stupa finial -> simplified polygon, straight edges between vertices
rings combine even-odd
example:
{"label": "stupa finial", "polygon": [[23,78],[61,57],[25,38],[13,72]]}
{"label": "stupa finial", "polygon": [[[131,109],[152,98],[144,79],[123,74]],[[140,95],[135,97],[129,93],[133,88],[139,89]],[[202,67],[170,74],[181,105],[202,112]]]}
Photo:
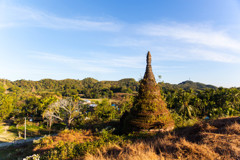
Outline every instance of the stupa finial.
{"label": "stupa finial", "polygon": [[155,81],[155,79],[152,71],[151,60],[151,56],[150,51],[148,51],[146,61],[147,62],[146,69],[144,77],[144,79],[151,79]]}
{"label": "stupa finial", "polygon": [[151,65],[151,56],[150,51],[148,51],[147,56],[147,65]]}

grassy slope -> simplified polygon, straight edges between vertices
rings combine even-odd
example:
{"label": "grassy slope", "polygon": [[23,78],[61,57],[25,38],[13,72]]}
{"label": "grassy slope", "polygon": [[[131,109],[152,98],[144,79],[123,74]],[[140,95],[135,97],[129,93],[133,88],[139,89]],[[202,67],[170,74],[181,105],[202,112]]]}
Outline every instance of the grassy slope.
{"label": "grassy slope", "polygon": [[[131,160],[173,159],[226,159],[230,160],[236,159],[240,159],[240,117],[233,117],[231,118],[225,118],[212,121],[204,122],[199,123],[191,127],[182,128],[171,132],[164,133],[136,135],[139,137],[131,136],[132,143],[108,143],[108,145],[103,146],[97,150],[94,154],[92,152],[88,153],[83,157],[82,155],[80,159],[91,160],[114,160],[112,159],[122,160],[126,159]],[[62,132],[57,136],[52,137],[53,143],[50,145],[39,145],[34,147],[30,144],[24,147],[11,148],[0,151],[0,157],[2,153],[7,157],[24,157],[35,153],[32,151],[39,152],[53,148],[63,142],[67,142],[82,143],[86,141],[95,141],[99,138],[91,134],[91,132],[82,132],[71,130],[66,132]]]}
{"label": "grassy slope", "polygon": [[[23,139],[24,135],[24,125],[19,125],[19,127],[17,127],[14,125],[10,125],[6,123],[2,122],[1,124],[0,122],[0,143],[7,142],[11,142],[15,140]],[[42,136],[46,134],[48,134],[48,130],[44,128],[42,127],[44,126],[39,126],[34,123],[30,122],[27,122],[27,138],[37,137]],[[19,136],[19,132],[21,136],[20,138]]]}
{"label": "grassy slope", "polygon": [[136,160],[167,159],[229,159],[227,160],[236,159],[240,159],[240,120],[239,116],[234,118],[227,118],[201,123],[197,124],[193,126],[180,129],[172,132],[161,134],[146,138],[138,140],[133,143],[122,146],[116,145],[111,145],[104,148],[95,155],[89,154],[84,158],[87,160],[93,160],[122,159]]}
{"label": "grassy slope", "polygon": [[5,123],[0,123],[0,143],[3,142],[10,142],[18,138],[16,133],[10,132],[9,130],[9,126]]}

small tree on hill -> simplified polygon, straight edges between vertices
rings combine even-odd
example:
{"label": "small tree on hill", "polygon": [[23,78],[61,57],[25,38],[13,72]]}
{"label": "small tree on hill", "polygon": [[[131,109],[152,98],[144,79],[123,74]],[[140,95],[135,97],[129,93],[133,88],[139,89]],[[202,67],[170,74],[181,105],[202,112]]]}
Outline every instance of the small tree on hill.
{"label": "small tree on hill", "polygon": [[67,126],[69,128],[73,120],[81,115],[81,110],[80,112],[81,107],[78,101],[79,100],[77,100],[73,98],[70,98],[66,99],[58,100],[58,101],[51,104],[49,106],[45,111],[43,114],[43,117],[47,119],[49,123],[49,124],[50,129],[53,122],[55,118],[56,119],[57,119],[64,122]]}

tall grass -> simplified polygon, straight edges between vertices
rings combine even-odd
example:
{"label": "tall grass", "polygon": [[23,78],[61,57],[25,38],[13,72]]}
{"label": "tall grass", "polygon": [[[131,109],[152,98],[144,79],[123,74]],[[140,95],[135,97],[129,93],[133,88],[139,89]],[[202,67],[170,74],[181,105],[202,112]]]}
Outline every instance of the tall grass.
{"label": "tall grass", "polygon": [[157,133],[135,133],[128,135],[117,136],[105,130],[97,133],[93,133],[89,131],[69,130],[62,131],[59,135],[46,137],[38,141],[35,145],[34,151],[41,153],[41,159],[73,159],[96,160],[146,160],[185,159],[200,159],[204,160],[225,159],[231,160],[240,159],[240,120],[239,116],[234,118],[227,118],[204,122],[200,122],[190,127],[180,128],[171,132]]}
{"label": "tall grass", "polygon": [[0,134],[4,132],[4,127],[2,126],[0,126]]}
{"label": "tall grass", "polygon": [[188,160],[197,159],[209,160],[220,159],[224,160],[226,159],[231,160],[240,159],[240,118],[231,118],[229,119],[222,119],[211,121],[208,123],[199,123],[191,127],[187,127],[173,132],[159,134],[151,137],[135,141],[131,144],[127,144],[122,146],[116,145],[110,145],[98,150],[96,154],[89,153],[85,155],[85,160],[112,160],[114,159],[119,160],[128,159],[135,160],[166,159],[190,159]]}

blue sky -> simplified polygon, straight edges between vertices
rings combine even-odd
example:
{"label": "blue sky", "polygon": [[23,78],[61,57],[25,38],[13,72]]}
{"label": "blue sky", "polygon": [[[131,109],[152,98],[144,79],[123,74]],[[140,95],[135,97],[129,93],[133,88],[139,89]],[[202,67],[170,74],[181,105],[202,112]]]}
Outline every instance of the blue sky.
{"label": "blue sky", "polygon": [[138,80],[144,75],[146,54],[149,50],[152,55],[152,67],[156,78],[161,75],[163,81],[176,84],[189,79],[194,81],[226,87],[240,87],[240,0],[170,0],[166,1],[152,0],[111,0],[43,0],[39,1],[33,0],[0,0],[0,77],[12,80],[24,79],[31,80],[39,80],[44,78],[59,79],[64,79],[68,78],[79,79],[90,77],[100,80],[119,80],[123,78],[134,78]]}

